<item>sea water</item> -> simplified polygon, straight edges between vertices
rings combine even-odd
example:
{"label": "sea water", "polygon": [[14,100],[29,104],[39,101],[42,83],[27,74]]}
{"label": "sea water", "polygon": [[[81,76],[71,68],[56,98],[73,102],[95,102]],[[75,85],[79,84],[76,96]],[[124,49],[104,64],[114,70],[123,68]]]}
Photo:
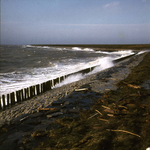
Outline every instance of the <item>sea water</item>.
{"label": "sea water", "polygon": [[[110,52],[106,51],[96,51],[93,49],[89,48],[69,47],[71,48],[63,47],[37,46],[24,45],[5,45],[0,48],[0,87],[0,96],[8,94],[15,91],[29,87],[35,85],[40,84],[49,80],[79,71],[84,69],[89,68],[94,66],[95,68],[90,74],[100,71],[113,66],[113,60],[130,55],[135,53],[131,50],[119,51]],[[79,74],[65,79],[62,83],[55,85],[58,87],[71,82],[74,82],[86,77],[86,75]]]}

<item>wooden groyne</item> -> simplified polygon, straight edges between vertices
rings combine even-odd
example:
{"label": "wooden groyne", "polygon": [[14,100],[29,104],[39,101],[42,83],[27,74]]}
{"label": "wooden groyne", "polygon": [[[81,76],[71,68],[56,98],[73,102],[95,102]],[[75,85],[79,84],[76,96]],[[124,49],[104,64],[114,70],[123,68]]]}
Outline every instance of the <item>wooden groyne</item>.
{"label": "wooden groyne", "polygon": [[[11,93],[6,95],[2,95],[2,97],[0,97],[0,110],[5,110],[5,109],[14,105],[17,103],[22,103],[20,102],[28,100],[30,99],[37,95],[39,95],[43,93],[52,89],[52,87],[54,87],[57,83],[61,83],[64,79],[72,75],[75,75],[80,73],[84,75],[85,74],[89,73],[90,72],[96,67],[98,66],[93,66],[95,67],[91,67],[80,71],[63,76],[59,77],[55,79],[50,80],[41,84],[34,85]],[[130,55],[113,60],[113,63],[117,63],[122,61],[135,55],[136,54],[132,54]]]}
{"label": "wooden groyne", "polygon": [[34,85],[17,91],[10,93],[6,95],[2,95],[0,98],[0,110],[5,110],[5,109],[14,105],[17,103],[20,103],[24,101],[29,100],[34,97],[34,96],[39,95],[47,91],[52,90],[52,86],[53,88],[56,84],[60,83],[66,78],[72,75],[75,75],[79,73],[85,74],[91,72],[96,66],[89,68],[73,73],[63,76],[59,77],[55,79],[50,80],[41,84]]}

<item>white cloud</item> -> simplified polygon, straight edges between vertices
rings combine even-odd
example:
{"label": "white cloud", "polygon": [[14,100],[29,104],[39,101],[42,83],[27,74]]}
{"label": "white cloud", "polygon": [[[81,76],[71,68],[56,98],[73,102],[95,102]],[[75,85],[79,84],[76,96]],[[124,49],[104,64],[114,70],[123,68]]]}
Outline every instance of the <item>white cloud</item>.
{"label": "white cloud", "polygon": [[146,2],[148,0],[142,0],[142,2]]}
{"label": "white cloud", "polygon": [[109,3],[103,6],[103,8],[107,8],[114,7],[119,5],[119,2],[111,2],[113,3]]}

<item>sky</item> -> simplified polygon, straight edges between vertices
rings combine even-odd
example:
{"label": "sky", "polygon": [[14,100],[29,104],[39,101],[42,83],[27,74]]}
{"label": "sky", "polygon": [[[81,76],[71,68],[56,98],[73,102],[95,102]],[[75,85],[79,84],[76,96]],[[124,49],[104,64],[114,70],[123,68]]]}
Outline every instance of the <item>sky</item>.
{"label": "sky", "polygon": [[30,44],[150,44],[150,0],[1,0],[1,44],[19,45]]}

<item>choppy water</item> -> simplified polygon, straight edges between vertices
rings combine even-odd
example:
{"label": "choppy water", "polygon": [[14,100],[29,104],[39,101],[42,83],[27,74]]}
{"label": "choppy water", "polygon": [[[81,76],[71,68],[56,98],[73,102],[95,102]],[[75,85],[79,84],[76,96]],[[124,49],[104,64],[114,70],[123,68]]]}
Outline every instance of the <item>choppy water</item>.
{"label": "choppy water", "polygon": [[[101,51],[94,51],[93,49],[87,48],[82,49],[77,47],[67,48],[61,48],[41,46],[36,46],[24,45],[22,46],[1,46],[0,52],[1,56],[0,61],[0,95],[5,95],[12,92],[34,85],[42,83],[51,79],[54,79],[60,76],[66,75],[75,72],[91,67],[95,66],[100,65],[100,66],[94,69],[91,73],[95,73],[96,72],[113,66],[113,60],[117,58],[126,56],[135,53],[131,50],[113,52]],[[78,77],[74,77],[69,81],[63,82],[66,83],[76,81],[84,77],[80,74]]]}

